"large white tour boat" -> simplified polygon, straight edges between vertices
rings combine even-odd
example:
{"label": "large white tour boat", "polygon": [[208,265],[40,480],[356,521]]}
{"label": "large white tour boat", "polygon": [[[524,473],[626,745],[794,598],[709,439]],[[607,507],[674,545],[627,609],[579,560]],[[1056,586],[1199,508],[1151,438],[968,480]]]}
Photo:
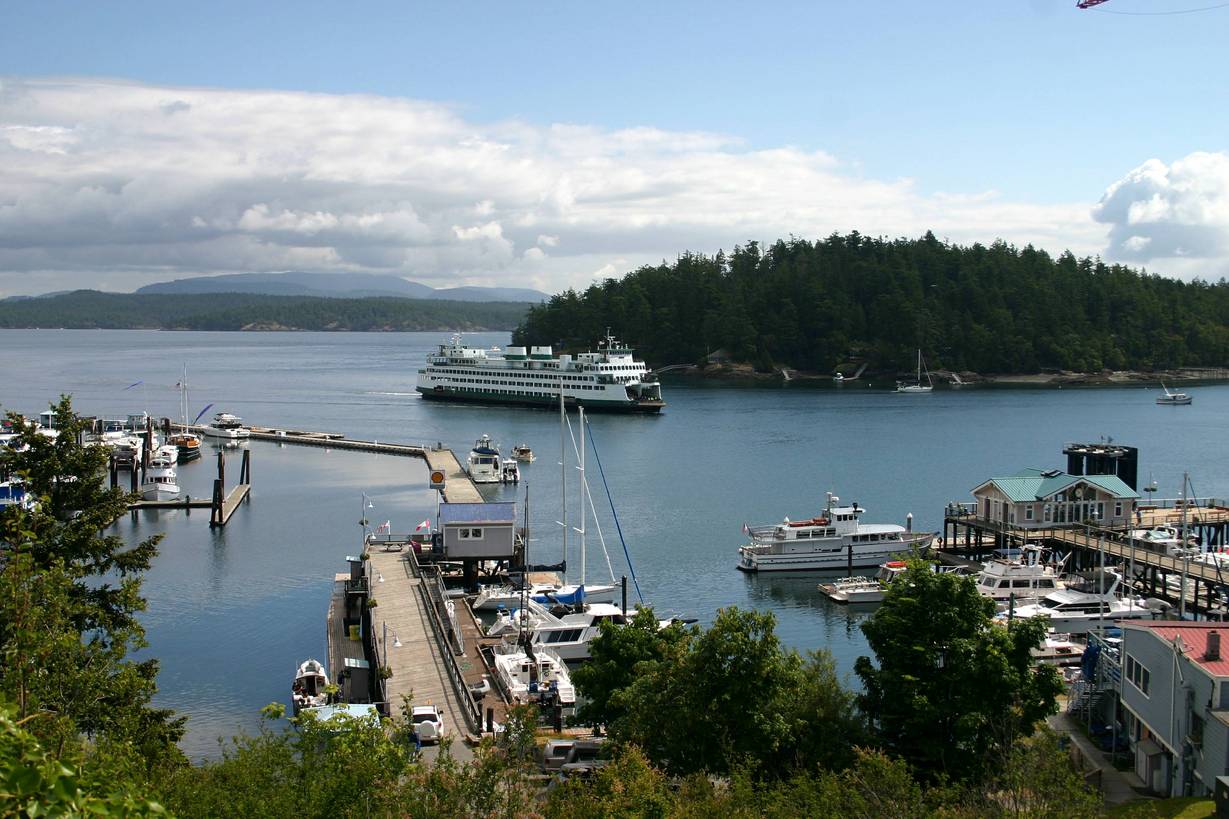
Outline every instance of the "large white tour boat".
{"label": "large white tour boat", "polygon": [[426,366],[418,371],[417,391],[428,399],[552,407],[557,405],[561,390],[567,405],[581,405],[590,410],[638,412],[658,412],[665,406],[657,378],[642,362],[634,359],[632,350],[609,335],[599,343],[597,352],[554,355],[550,346],[511,346],[501,351],[496,348],[490,350],[466,346],[458,335],[429,355]]}
{"label": "large white tour boat", "polygon": [[799,571],[836,570],[849,567],[875,567],[898,555],[927,548],[935,535],[929,532],[914,532],[896,524],[861,524],[859,519],[865,510],[857,505],[837,506],[839,498],[829,492],[823,514],[807,520],[791,521],[787,518],[779,524],[751,527],[744,524],[743,530],[751,542],[740,547],[738,568],[745,571]]}

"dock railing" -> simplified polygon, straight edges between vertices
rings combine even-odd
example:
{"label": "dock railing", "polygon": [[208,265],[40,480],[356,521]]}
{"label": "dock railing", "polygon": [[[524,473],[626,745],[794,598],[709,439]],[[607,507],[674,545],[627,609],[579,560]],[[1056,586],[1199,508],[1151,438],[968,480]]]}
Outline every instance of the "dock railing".
{"label": "dock railing", "polygon": [[[440,650],[450,680],[469,729],[475,735],[481,735],[482,719],[481,708],[469,691],[455,653],[451,650]],[[429,613],[429,618],[437,643],[441,649],[453,647],[448,635],[448,630],[442,620],[439,610],[434,604],[430,587],[434,585],[424,574],[423,568],[418,564],[415,554],[411,550],[406,557],[406,561],[414,575],[422,579],[419,589],[423,602]],[[436,573],[438,575],[438,567],[432,566]]]}

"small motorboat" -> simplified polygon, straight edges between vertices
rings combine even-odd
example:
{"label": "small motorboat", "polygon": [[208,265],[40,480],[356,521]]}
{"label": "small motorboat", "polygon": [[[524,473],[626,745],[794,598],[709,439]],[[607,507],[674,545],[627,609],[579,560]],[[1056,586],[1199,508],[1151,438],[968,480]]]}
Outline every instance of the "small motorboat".
{"label": "small motorboat", "polygon": [[517,461],[511,458],[507,458],[502,461],[500,477],[501,482],[505,484],[518,484],[520,477],[519,469]]}
{"label": "small motorboat", "polygon": [[298,666],[292,688],[292,700],[293,712],[296,716],[305,708],[321,707],[328,704],[328,695],[326,691],[329,681],[324,665],[315,659],[308,659]]}
{"label": "small motorboat", "polygon": [[531,463],[535,460],[535,456],[528,444],[521,443],[513,447],[512,452],[513,458],[517,461],[525,463]]}

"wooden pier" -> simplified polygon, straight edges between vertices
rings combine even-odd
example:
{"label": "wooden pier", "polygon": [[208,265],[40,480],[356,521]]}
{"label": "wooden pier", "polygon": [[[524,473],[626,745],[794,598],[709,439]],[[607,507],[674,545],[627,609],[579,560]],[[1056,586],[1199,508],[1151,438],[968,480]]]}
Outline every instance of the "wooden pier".
{"label": "wooden pier", "polygon": [[[1069,527],[1027,528],[977,517],[965,506],[953,504],[948,507],[945,517],[941,556],[952,562],[965,562],[968,558],[985,559],[997,550],[1017,548],[1029,542],[1072,554],[1075,559],[1068,569],[1092,569],[1101,566],[1122,568],[1126,583],[1138,592],[1163,599],[1187,613],[1224,619],[1229,617],[1229,568],[1164,553],[1129,536],[1129,529],[1078,524]],[[1185,524],[1189,532],[1198,534],[1205,549],[1218,552],[1229,548],[1229,506],[1219,501],[1197,506],[1191,505],[1151,506],[1142,508],[1135,528]]]}

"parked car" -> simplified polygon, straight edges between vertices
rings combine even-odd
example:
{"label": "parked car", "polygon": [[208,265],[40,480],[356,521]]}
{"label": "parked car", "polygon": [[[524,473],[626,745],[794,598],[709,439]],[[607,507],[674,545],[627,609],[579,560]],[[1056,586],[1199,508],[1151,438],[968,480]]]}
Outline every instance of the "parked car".
{"label": "parked car", "polygon": [[444,732],[444,721],[441,713],[436,706],[428,704],[423,706],[413,706],[411,718],[415,733],[421,743],[438,743]]}
{"label": "parked car", "polygon": [[559,767],[559,771],[565,779],[575,776],[583,777],[591,775],[594,771],[608,764],[610,760],[598,758],[605,744],[602,739],[590,739],[588,740],[578,740],[574,742],[564,761]]}
{"label": "parked car", "polygon": [[576,741],[572,739],[552,739],[547,741],[543,749],[542,766],[546,772],[558,771],[565,762]]}

